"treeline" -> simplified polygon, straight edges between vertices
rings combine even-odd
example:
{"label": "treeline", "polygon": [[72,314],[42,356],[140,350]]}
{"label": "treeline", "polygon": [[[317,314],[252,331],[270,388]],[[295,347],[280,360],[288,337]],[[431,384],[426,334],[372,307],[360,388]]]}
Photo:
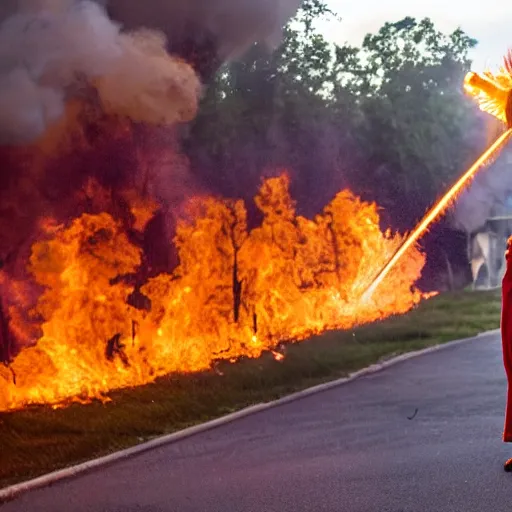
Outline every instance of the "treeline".
{"label": "treeline", "polygon": [[[377,201],[384,225],[401,230],[409,230],[456,176],[478,155],[485,143],[484,118],[462,90],[463,77],[472,65],[467,54],[477,43],[460,29],[445,35],[429,20],[408,18],[384,25],[377,33],[366,36],[361,47],[332,45],[314,26],[318,17],[335,15],[319,0],[307,0],[298,16],[287,28],[281,46],[272,54],[257,44],[241,59],[222,68],[206,92],[200,114],[186,136],[185,146],[198,180],[210,190],[228,197],[252,198],[262,178],[286,167],[292,177],[292,193],[298,201],[299,212],[307,215],[316,214],[342,187],[348,187],[365,200]],[[425,241],[428,256],[426,286],[439,285],[431,280],[455,268],[467,272],[467,256],[464,234],[456,232],[446,219],[437,225]]]}

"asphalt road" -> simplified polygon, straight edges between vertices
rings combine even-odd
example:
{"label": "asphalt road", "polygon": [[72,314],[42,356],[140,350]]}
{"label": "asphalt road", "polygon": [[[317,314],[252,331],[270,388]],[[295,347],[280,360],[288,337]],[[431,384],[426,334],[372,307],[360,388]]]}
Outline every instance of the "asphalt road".
{"label": "asphalt road", "polygon": [[1,512],[303,512],[327,511],[336,512],[510,512],[512,508],[512,475],[502,471],[504,460],[512,455],[512,446],[501,443],[505,394],[505,381],[498,336],[493,335],[404,362],[383,371],[331,390],[248,417],[217,429],[144,454],[79,478],[26,494],[0,508]]}

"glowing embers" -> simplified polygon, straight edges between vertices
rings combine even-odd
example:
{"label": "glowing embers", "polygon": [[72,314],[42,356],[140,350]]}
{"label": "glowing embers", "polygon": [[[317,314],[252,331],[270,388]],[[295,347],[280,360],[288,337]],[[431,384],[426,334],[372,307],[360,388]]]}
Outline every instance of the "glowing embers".
{"label": "glowing embers", "polygon": [[109,390],[150,382],[159,376],[174,372],[193,372],[213,367],[218,360],[236,361],[240,357],[257,357],[267,350],[279,361],[283,359],[281,342],[296,341],[328,329],[345,328],[407,311],[423,297],[413,287],[424,265],[424,256],[413,246],[382,282],[382,291],[365,304],[360,301],[361,292],[370,285],[375,274],[395,252],[403,240],[401,236],[380,232],[377,205],[362,202],[349,191],[340,192],[321,214],[312,220],[296,215],[294,202],[289,194],[289,180],[285,175],[264,182],[255,201],[263,216],[262,224],[249,232],[247,228],[244,202],[204,198],[192,198],[179,225],[175,239],[180,263],[171,274],[162,274],[150,280],[141,290],[151,303],[151,311],[141,311],[127,304],[133,289],[130,276],[140,266],[141,254],[109,214],[82,215],[66,227],[55,228],[33,246],[29,268],[36,281],[46,289],[36,304],[43,334],[35,347],[24,349],[7,369],[0,369],[0,410],[18,408],[31,403],[60,404],[75,400],[103,399]]}

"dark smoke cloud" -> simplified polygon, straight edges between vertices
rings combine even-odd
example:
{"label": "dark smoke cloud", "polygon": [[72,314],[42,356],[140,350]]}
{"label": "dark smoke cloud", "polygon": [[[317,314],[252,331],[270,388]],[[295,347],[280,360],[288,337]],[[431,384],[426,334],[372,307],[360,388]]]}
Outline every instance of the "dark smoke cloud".
{"label": "dark smoke cloud", "polygon": [[[271,49],[280,41],[283,26],[296,12],[302,0],[123,0],[97,0],[107,7],[109,13],[113,19],[122,23],[124,28],[132,30],[143,26],[163,31],[168,38],[170,51],[178,53],[187,52],[191,49],[197,53],[194,57],[209,59],[210,63],[198,62],[200,66],[211,66],[240,55],[254,42],[266,44]],[[214,55],[214,63],[210,60]]]}

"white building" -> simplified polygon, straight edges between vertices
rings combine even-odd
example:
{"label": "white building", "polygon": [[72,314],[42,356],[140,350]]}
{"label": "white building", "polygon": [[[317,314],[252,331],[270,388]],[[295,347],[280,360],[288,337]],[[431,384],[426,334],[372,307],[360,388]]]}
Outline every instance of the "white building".
{"label": "white building", "polygon": [[505,270],[505,252],[508,238],[512,235],[512,214],[508,215],[495,216],[488,219],[484,227],[471,235],[469,247],[471,269],[473,280],[473,287],[476,289],[488,289],[500,286]]}

